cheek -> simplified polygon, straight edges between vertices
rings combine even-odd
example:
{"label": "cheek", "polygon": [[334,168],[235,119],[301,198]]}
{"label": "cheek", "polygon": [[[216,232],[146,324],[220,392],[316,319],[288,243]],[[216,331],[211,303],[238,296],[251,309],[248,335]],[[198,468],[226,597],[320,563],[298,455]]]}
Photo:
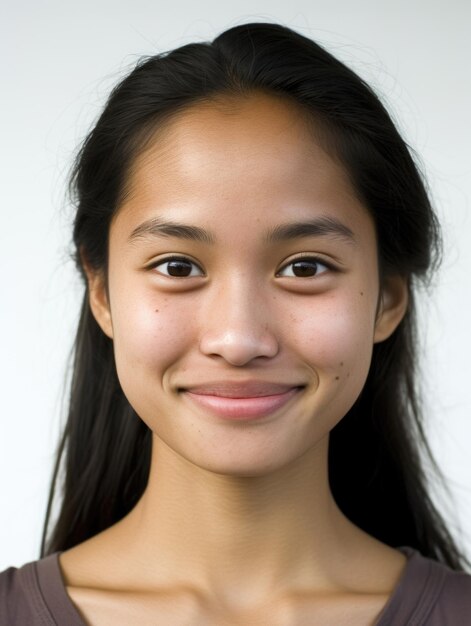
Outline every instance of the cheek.
{"label": "cheek", "polygon": [[119,378],[125,392],[128,386],[139,387],[139,394],[149,389],[149,377],[153,378],[151,388],[155,388],[156,381],[161,380],[166,371],[184,355],[192,338],[191,316],[188,315],[188,304],[166,295],[151,293],[142,293],[137,297],[131,298],[123,293],[122,305],[116,300],[116,307],[112,310],[113,320],[114,345],[116,364]]}
{"label": "cheek", "polygon": [[337,293],[327,298],[314,300],[311,304],[298,308],[296,321],[298,350],[303,356],[305,363],[309,365],[315,381],[311,393],[306,396],[307,412],[318,417],[310,424],[318,437],[319,432],[327,433],[344,417],[354,404],[364,387],[370,366],[373,348],[373,338],[375,306],[372,298],[367,296],[366,290],[351,293]]}
{"label": "cheek", "polygon": [[374,316],[375,308],[371,298],[365,297],[365,292],[356,291],[355,294],[339,292],[331,296],[312,300],[298,308],[295,316],[296,340],[305,357],[319,376],[319,384],[332,384],[347,383],[354,386],[362,385],[368,372],[373,346]]}

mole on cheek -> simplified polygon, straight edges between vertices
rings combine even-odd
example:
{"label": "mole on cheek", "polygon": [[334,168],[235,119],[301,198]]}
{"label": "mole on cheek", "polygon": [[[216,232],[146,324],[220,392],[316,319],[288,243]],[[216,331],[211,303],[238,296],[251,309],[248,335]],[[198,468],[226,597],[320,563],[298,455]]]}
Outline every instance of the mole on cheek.
{"label": "mole on cheek", "polygon": [[159,309],[155,309],[155,312],[159,312]]}
{"label": "mole on cheek", "polygon": [[360,295],[363,296],[364,294],[364,292],[360,292]]}
{"label": "mole on cheek", "polygon": [[335,380],[339,380],[339,376],[337,376],[336,375]]}

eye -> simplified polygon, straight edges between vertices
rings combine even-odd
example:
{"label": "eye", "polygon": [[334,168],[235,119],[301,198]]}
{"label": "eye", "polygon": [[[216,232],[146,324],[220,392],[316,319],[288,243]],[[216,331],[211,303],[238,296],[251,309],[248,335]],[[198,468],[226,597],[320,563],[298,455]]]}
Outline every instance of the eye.
{"label": "eye", "polygon": [[185,257],[175,257],[168,257],[155,263],[150,267],[154,269],[158,267],[167,266],[166,271],[160,271],[158,272],[164,275],[170,277],[182,278],[191,277],[202,275],[194,272],[192,266],[200,271],[203,271],[192,261]]}
{"label": "eye", "polygon": [[[329,270],[334,270],[334,268],[329,264],[316,257],[299,257],[293,260],[289,263],[277,273],[277,276],[283,276],[303,278],[311,278],[324,273]],[[285,269],[289,269],[291,273],[282,273]]]}

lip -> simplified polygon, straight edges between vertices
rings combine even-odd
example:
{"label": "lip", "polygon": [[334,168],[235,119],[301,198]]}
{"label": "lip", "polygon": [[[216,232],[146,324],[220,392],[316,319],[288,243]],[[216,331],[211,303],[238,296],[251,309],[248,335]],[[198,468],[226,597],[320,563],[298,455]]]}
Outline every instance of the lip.
{"label": "lip", "polygon": [[[184,395],[201,407],[222,418],[234,420],[252,420],[264,417],[274,413],[280,409],[285,405],[303,389],[303,386],[288,387],[284,386],[284,391],[276,393],[272,393],[268,394],[262,395],[260,387],[258,387],[258,395],[248,395],[247,386],[243,391],[237,391],[237,393],[244,393],[243,397],[233,397],[223,394],[219,389],[219,395],[208,393],[207,389],[202,392],[198,390],[183,390]],[[233,389],[230,393],[236,393]],[[226,388],[225,394],[229,393]]]}
{"label": "lip", "polygon": [[265,381],[245,380],[247,381],[214,381],[201,384],[192,385],[179,390],[194,393],[200,395],[207,395],[232,398],[249,398],[282,394],[296,387],[300,387],[305,385],[299,384],[280,383]]}

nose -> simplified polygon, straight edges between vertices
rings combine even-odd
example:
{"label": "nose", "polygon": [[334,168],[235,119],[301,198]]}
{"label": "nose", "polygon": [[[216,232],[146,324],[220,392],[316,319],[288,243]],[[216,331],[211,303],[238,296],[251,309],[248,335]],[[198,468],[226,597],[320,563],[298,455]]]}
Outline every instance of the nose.
{"label": "nose", "polygon": [[221,289],[215,289],[212,296],[208,301],[205,310],[200,342],[200,351],[207,356],[219,356],[232,365],[237,366],[242,366],[259,357],[273,358],[279,351],[279,344],[275,333],[271,330],[273,323],[268,305],[266,293],[255,285],[248,284],[242,276],[238,276],[230,284],[226,283]]}

